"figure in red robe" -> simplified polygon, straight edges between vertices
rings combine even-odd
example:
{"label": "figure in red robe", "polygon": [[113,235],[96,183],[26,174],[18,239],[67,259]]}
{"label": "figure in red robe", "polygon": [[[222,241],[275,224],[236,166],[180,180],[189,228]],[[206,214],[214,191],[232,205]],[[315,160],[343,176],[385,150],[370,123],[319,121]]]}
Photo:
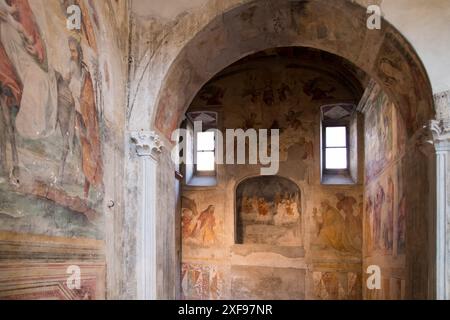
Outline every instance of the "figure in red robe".
{"label": "figure in red robe", "polygon": [[[28,0],[0,0],[0,92],[1,116],[6,129],[6,134],[11,145],[13,167],[10,176],[12,184],[19,184],[19,162],[15,139],[16,130],[25,137],[33,139],[48,135],[54,128],[56,117],[56,88],[51,88],[51,78],[47,73],[48,68],[45,47]],[[13,114],[16,110],[18,113],[14,124]],[[27,84],[35,84],[34,88]],[[43,95],[39,99],[38,95]]]}
{"label": "figure in red robe", "polygon": [[82,167],[85,178],[84,193],[85,197],[88,197],[91,185],[97,188],[102,188],[103,170],[101,148],[100,131],[96,106],[94,87],[91,75],[86,65],[83,61],[83,52],[80,41],[72,37],[69,40],[69,47],[71,55],[70,70],[65,80],[70,88],[75,104],[76,119],[75,130],[80,141],[82,157]]}

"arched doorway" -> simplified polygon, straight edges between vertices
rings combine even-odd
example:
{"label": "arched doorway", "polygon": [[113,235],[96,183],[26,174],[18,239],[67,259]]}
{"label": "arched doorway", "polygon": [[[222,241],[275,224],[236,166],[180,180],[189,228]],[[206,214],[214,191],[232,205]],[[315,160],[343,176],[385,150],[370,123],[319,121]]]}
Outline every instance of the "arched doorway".
{"label": "arched doorway", "polygon": [[[233,9],[216,18],[186,45],[171,66],[159,94],[157,106],[154,116],[154,127],[169,140],[173,130],[178,127],[181,119],[194,97],[211,78],[227,66],[249,54],[274,47],[293,46],[301,46],[315,48],[341,56],[357,66],[368,74],[395,105],[399,106],[399,112],[404,121],[409,145],[416,145],[417,138],[424,135],[423,126],[434,117],[432,94],[427,75],[419,59],[413,49],[400,33],[383,20],[382,30],[367,30],[366,25],[367,14],[365,9],[349,1],[333,2],[319,0],[308,2],[278,1],[274,2],[254,1]],[[430,209],[431,201],[426,200],[422,206],[415,204],[411,206],[412,217],[424,217],[422,221],[412,219],[406,222],[412,229],[421,224],[425,228],[420,231],[420,240],[409,240],[413,251],[408,257],[408,279],[427,276],[418,289],[412,286],[407,289],[409,297],[432,297],[432,289],[426,290],[432,277],[431,265],[433,244],[429,242],[430,236],[427,232],[432,222]],[[402,171],[410,172],[415,168],[415,163],[407,163]],[[422,257],[427,256],[419,269],[414,269],[414,263]],[[418,249],[412,244],[416,241],[426,241],[425,245]],[[412,197],[414,189],[406,192]],[[375,190],[372,197],[379,196]]]}

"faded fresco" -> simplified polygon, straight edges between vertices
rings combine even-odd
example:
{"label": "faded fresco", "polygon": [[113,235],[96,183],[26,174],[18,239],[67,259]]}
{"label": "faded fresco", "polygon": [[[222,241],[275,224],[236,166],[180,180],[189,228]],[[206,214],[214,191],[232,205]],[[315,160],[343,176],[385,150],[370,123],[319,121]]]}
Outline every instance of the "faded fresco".
{"label": "faded fresco", "polygon": [[407,138],[405,124],[402,117],[395,106],[383,92],[376,85],[370,93],[366,102],[365,130],[366,142],[366,182],[370,181],[381,173],[386,166],[405,153],[406,140]]}
{"label": "faded fresco", "polygon": [[182,206],[181,227],[182,237],[186,244],[190,244],[205,247],[214,245],[218,243],[217,229],[221,226],[216,220],[215,205],[209,205],[203,210],[199,210],[195,201],[186,197],[182,197]]}
{"label": "faded fresco", "polygon": [[427,104],[432,105],[431,97],[427,96],[429,90],[429,86],[426,75],[420,67],[421,62],[412,53],[404,49],[407,45],[406,41],[398,34],[394,32],[388,32],[381,48],[378,54],[376,62],[377,77],[381,80],[385,92],[391,96],[394,104],[401,107],[398,111],[404,120],[405,129],[409,137],[423,126],[425,121],[431,118],[433,111],[427,107]]}
{"label": "faded fresco", "polygon": [[[361,264],[363,194],[361,186],[322,186],[320,182],[320,119],[322,106],[343,102],[356,106],[363,93],[359,83],[364,78],[355,68],[336,57],[315,50],[302,48],[278,48],[261,52],[237,62],[218,74],[200,90],[188,110],[189,114],[216,112],[220,129],[280,129],[280,169],[277,176],[260,177],[258,165],[219,165],[217,171],[217,186],[202,188],[184,185],[182,191],[182,259],[185,264],[225,265],[229,268],[222,275],[223,299],[348,299],[361,297],[360,285],[361,273],[354,265]],[[338,274],[343,292],[336,296],[324,279],[322,294],[314,295],[313,273],[323,271],[323,261],[333,274]],[[183,274],[184,299],[199,297],[200,286]],[[213,298],[207,291],[203,295],[209,299]],[[328,295],[323,290],[331,290]],[[345,281],[340,277],[345,274]]]}
{"label": "faded fresco", "polygon": [[356,256],[360,256],[362,249],[362,209],[363,203],[361,194],[358,198],[352,191],[352,194],[344,193],[337,193],[319,200],[319,207],[314,207],[312,211],[312,218],[313,224],[311,245],[313,250],[319,250],[330,249],[339,254],[346,254]]}
{"label": "faded fresco", "polygon": [[193,264],[183,263],[181,268],[182,276],[181,274],[182,299],[203,300],[218,300],[224,298],[223,291],[223,272],[220,267],[209,265]]}
{"label": "faded fresco", "polygon": [[[364,245],[364,266],[375,264],[380,266],[384,270],[383,275],[382,288],[376,292],[364,289],[364,297],[368,299],[404,299],[408,294],[407,289],[414,282],[416,294],[420,297],[426,294],[427,285],[418,274],[424,274],[426,258],[413,262],[414,274],[406,269],[406,264],[412,255],[426,252],[427,222],[426,214],[412,215],[407,212],[427,212],[427,204],[425,200],[429,191],[427,165],[419,145],[416,141],[408,142],[406,128],[403,118],[398,109],[375,85],[369,92],[370,97],[365,104],[366,132],[371,139],[367,139],[366,150],[366,178],[364,196],[364,217],[363,221]],[[414,236],[414,249],[408,248],[407,241],[407,226],[412,223],[416,226]],[[420,160],[417,164],[413,162]]]}
{"label": "faded fresco", "polygon": [[362,285],[360,273],[350,272],[313,272],[314,299],[321,300],[356,300],[360,298]]}
{"label": "faded fresco", "polygon": [[[106,295],[106,265],[103,253],[105,225],[103,220],[105,189],[116,189],[116,182],[104,185],[111,170],[122,156],[115,154],[119,142],[123,144],[121,107],[125,99],[122,89],[126,80],[120,58],[127,32],[126,3],[114,1],[68,0],[0,0],[0,248],[0,296],[5,299],[104,299]],[[68,265],[82,265],[83,278],[80,290],[69,290],[66,285]],[[80,29],[67,29],[67,7],[77,5],[81,12]],[[105,162],[105,150],[109,151],[111,161]],[[14,247],[22,248],[18,252],[8,253]],[[89,242],[95,242],[94,247],[86,246]]]}
{"label": "faded fresco", "polygon": [[246,180],[240,183],[236,191],[236,214],[237,218],[236,227],[236,243],[243,244],[300,245],[301,243],[301,196],[299,188],[292,182],[284,178],[276,177],[254,177]]}
{"label": "faded fresco", "polygon": [[386,175],[382,177],[375,183],[367,188],[365,209],[366,211],[365,224],[366,240],[365,244],[367,252],[379,251],[388,254],[400,255],[405,253],[406,233],[406,196],[404,192],[402,174],[402,168],[400,165],[389,170]]}
{"label": "faded fresco", "polygon": [[[96,36],[99,32],[97,11],[91,2],[79,0],[67,1],[47,1],[42,6],[39,1],[18,0],[0,2],[0,91],[1,113],[0,148],[6,156],[2,157],[0,183],[0,229],[63,236],[102,237],[96,225],[101,217],[100,211],[103,195],[103,162],[101,136],[102,130],[101,68],[99,62]],[[82,29],[70,31],[66,28],[66,8],[72,4],[79,5],[82,13]]]}
{"label": "faded fresco", "polygon": [[[352,101],[357,89],[349,89],[331,77],[312,68],[304,67],[308,62],[317,59],[323,59],[325,63],[339,64],[341,61],[332,56],[321,55],[313,50],[309,51],[293,48],[282,48],[268,50],[242,60],[220,73],[207,85],[202,89],[194,100],[191,108],[222,108],[224,112],[224,127],[228,128],[257,129],[280,129],[280,160],[285,161],[293,157],[299,157],[305,166],[316,160],[317,156],[314,152],[314,130],[320,110],[319,106],[332,103],[336,101]],[[349,75],[349,81],[357,82],[357,76]],[[274,57],[283,57],[279,62]],[[289,151],[294,154],[288,157]],[[271,63],[264,63],[271,59]]]}
{"label": "faded fresco", "polygon": [[366,178],[364,231],[365,249],[367,253],[378,251],[384,254],[395,255],[403,254],[405,249],[406,208],[402,162],[400,160],[406,151],[406,141],[402,118],[397,112],[394,104],[390,102],[387,97],[376,88],[374,88],[371,97],[367,102],[368,106],[366,116],[366,132],[371,138],[366,146]]}

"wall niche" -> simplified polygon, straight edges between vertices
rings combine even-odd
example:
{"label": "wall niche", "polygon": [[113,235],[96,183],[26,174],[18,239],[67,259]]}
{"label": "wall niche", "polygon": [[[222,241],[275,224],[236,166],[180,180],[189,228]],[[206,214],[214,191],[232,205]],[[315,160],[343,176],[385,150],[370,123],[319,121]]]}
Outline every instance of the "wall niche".
{"label": "wall niche", "polygon": [[236,235],[235,240],[236,244],[240,244],[284,246],[302,246],[301,218],[302,216],[301,203],[301,193],[299,188],[295,183],[288,179],[277,176],[261,176],[246,179],[239,184],[236,189],[236,204],[235,208],[236,226]]}

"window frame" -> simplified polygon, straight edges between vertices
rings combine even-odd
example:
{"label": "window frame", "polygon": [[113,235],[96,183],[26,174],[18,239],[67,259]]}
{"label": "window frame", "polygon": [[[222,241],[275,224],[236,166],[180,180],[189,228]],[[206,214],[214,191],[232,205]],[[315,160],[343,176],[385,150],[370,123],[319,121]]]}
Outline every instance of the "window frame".
{"label": "window frame", "polygon": [[[322,121],[322,175],[348,175],[350,172],[349,162],[350,156],[350,129],[349,124],[346,120],[345,122],[341,121],[331,122],[333,121]],[[344,147],[327,147],[326,132],[326,128],[332,128],[335,127],[345,127],[346,133],[345,132],[346,138],[346,146],[345,146],[347,158],[346,159],[346,168],[340,169],[328,169],[326,165],[326,150],[336,148],[336,149]]]}
{"label": "window frame", "polygon": [[216,176],[217,172],[217,163],[215,158],[216,156],[216,143],[217,143],[215,134],[213,131],[214,135],[214,148],[212,151],[214,155],[214,169],[210,171],[208,171],[198,170],[197,165],[197,158],[198,152],[212,152],[207,150],[202,151],[198,151],[197,146],[198,136],[197,138],[198,133],[204,132],[208,132],[208,130],[213,128],[207,128],[205,129],[204,130],[200,132],[195,132],[194,130],[193,153],[194,167],[193,174],[194,176],[203,177],[212,177]]}

